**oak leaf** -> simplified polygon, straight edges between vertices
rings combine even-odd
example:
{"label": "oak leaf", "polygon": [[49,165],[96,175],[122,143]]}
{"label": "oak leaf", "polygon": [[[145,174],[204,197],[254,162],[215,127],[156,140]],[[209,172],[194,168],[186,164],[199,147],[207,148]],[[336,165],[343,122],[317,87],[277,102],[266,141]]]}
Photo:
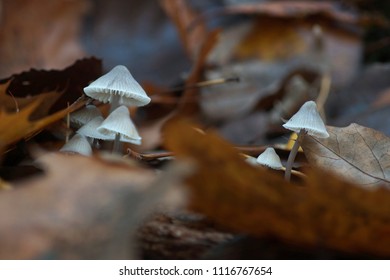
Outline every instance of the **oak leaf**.
{"label": "oak leaf", "polygon": [[385,185],[390,186],[390,138],[378,131],[353,123],[348,126],[343,128],[327,126],[330,137],[325,139],[316,139],[309,136],[304,138],[302,145],[305,154],[310,164],[325,170],[336,173],[342,177],[362,186],[369,187],[379,185]]}
{"label": "oak leaf", "polygon": [[48,94],[41,95],[21,110],[17,112],[9,113],[0,108],[0,151],[4,150],[7,146],[16,142],[24,138],[26,138],[38,132],[53,123],[61,119],[69,113],[79,108],[85,104],[85,100],[81,100],[64,109],[47,116],[35,120],[31,120],[31,117],[48,96]]}

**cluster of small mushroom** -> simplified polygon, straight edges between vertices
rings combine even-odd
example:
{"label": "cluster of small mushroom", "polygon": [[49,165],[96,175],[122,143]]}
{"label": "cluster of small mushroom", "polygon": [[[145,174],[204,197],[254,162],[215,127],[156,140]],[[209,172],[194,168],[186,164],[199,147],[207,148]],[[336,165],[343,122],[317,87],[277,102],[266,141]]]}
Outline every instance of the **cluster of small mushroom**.
{"label": "cluster of small mushroom", "polygon": [[247,161],[253,164],[259,164],[274,169],[281,170],[285,170],[285,180],[290,181],[293,164],[302,140],[306,134],[317,138],[328,138],[329,136],[324,123],[317,109],[317,104],[313,101],[308,101],[302,105],[302,106],[297,113],[292,116],[283,126],[285,128],[298,134],[298,136],[290,152],[287,162],[286,167],[283,167],[280,158],[273,148],[268,148],[254,160],[254,158],[248,158]]}
{"label": "cluster of small mushroom", "polygon": [[137,107],[147,105],[151,100],[147,95],[143,89],[133,77],[129,71],[125,66],[118,65],[109,72],[96,80],[83,89],[86,95],[96,100],[106,103],[110,103],[110,113],[105,120],[99,109],[93,105],[88,105],[83,109],[71,114],[70,121],[79,128],[74,136],[62,147],[60,151],[65,152],[82,154],[87,156],[92,154],[91,144],[97,140],[114,141],[113,152],[120,152],[120,142],[125,142],[140,145],[142,140],[135,126],[130,117],[128,107],[137,106]]}

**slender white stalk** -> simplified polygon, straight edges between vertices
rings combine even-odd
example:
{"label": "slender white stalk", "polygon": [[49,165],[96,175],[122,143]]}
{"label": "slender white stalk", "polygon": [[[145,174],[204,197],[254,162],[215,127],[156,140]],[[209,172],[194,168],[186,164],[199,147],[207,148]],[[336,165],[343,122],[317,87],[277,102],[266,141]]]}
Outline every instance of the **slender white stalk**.
{"label": "slender white stalk", "polygon": [[[116,109],[120,106],[120,96],[116,94],[114,94],[113,96],[112,94],[111,104],[109,113],[111,114]],[[113,146],[112,153],[120,153],[121,144],[120,139],[120,134],[118,133],[116,133],[114,142]]]}
{"label": "slender white stalk", "polygon": [[112,96],[110,109],[109,113],[111,113],[120,106],[120,96],[117,94],[113,94]]}
{"label": "slender white stalk", "polygon": [[293,164],[297,154],[300,146],[300,143],[306,133],[307,132],[303,129],[301,129],[298,134],[297,138],[290,152],[287,162],[285,172],[285,179],[286,181],[290,181]]}
{"label": "slender white stalk", "polygon": [[121,151],[122,143],[120,141],[120,134],[118,133],[116,133],[114,142],[113,146],[112,153],[120,153]]}

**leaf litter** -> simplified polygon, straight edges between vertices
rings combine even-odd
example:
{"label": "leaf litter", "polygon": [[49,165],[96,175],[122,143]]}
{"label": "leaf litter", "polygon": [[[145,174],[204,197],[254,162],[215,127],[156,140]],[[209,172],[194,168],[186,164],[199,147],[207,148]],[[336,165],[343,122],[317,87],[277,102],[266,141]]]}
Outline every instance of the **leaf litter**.
{"label": "leaf litter", "polygon": [[[247,235],[249,242],[277,241],[280,247],[298,246],[298,250],[308,250],[318,255],[322,247],[359,257],[387,258],[390,254],[389,225],[389,194],[387,169],[388,137],[373,129],[355,124],[343,128],[328,126],[330,138],[320,140],[304,136],[303,149],[295,166],[305,175],[286,183],[282,173],[245,163],[246,156],[256,156],[270,146],[275,147],[284,164],[289,150],[286,132],[281,127],[280,118],[288,118],[307,100],[318,100],[319,109],[330,123],[354,119],[349,112],[364,107],[379,113],[372,115],[373,121],[387,127],[379,116],[386,107],[388,83],[373,95],[369,94],[371,76],[363,88],[369,89],[361,96],[351,87],[345,87],[364,66],[361,62],[363,40],[360,23],[366,20],[360,13],[343,10],[333,3],[273,2],[227,6],[218,11],[215,18],[231,17],[231,21],[211,23],[207,9],[193,9],[191,1],[159,1],[175,26],[187,57],[193,63],[187,74],[177,73],[177,83],[158,86],[151,81],[141,84],[146,88],[153,89],[152,104],[140,109],[130,108],[131,115],[145,140],[142,146],[126,145],[127,155],[102,156],[110,143],[92,143],[93,157],[57,153],[58,149],[75,131],[65,123],[68,114],[92,102],[84,96],[82,89],[102,74],[102,61],[94,58],[79,60],[63,70],[31,70],[0,80],[0,145],[2,156],[1,174],[17,174],[0,180],[0,258],[124,259],[129,258],[200,258],[210,256],[220,248],[236,250],[231,242],[238,236]],[[2,69],[26,69],[26,56],[18,61],[3,60]],[[36,67],[35,61],[43,60],[42,69],[59,62],[36,51],[36,58],[28,67]],[[40,160],[45,164],[38,170],[31,148],[35,146],[44,147]],[[87,10],[84,2],[77,9],[75,25],[79,24],[79,16]],[[78,43],[73,32],[63,39],[71,45]],[[108,106],[95,102],[104,117],[108,114]],[[160,67],[170,73],[176,63],[171,60],[171,65]],[[237,84],[223,83],[233,77],[240,79]],[[50,39],[50,34],[39,33],[39,38]],[[112,56],[106,55],[105,63],[112,64]],[[64,59],[76,59],[71,51]],[[66,12],[62,20],[70,18]],[[62,49],[53,48],[53,54]]]}
{"label": "leaf litter", "polygon": [[[275,236],[290,243],[311,246],[321,245],[344,251],[366,253],[386,257],[390,252],[390,239],[386,233],[389,228],[389,207],[390,191],[384,187],[374,190],[365,190],[318,169],[314,169],[307,173],[307,178],[300,184],[286,183],[282,178],[264,169],[252,167],[244,161],[233,147],[214,133],[206,134],[199,133],[186,123],[175,123],[166,128],[166,145],[179,156],[196,161],[198,169],[188,182],[188,186],[191,190],[190,205],[194,209],[208,215],[222,224],[239,232],[262,236]],[[380,243],[372,244],[372,239],[381,239]]]}
{"label": "leaf litter", "polygon": [[77,155],[70,156],[58,153],[46,153],[38,158],[37,163],[43,167],[45,174],[30,180],[13,184],[14,191],[4,192],[0,195],[0,258],[21,259],[59,258],[64,259],[127,259],[135,256],[136,245],[130,244],[129,234],[135,231],[141,218],[146,216],[157,204],[169,203],[171,206],[180,201],[174,193],[182,177],[191,172],[191,167],[185,163],[171,165],[165,172],[158,176],[151,170],[135,166],[132,162],[121,159],[107,160],[98,157],[90,158]]}

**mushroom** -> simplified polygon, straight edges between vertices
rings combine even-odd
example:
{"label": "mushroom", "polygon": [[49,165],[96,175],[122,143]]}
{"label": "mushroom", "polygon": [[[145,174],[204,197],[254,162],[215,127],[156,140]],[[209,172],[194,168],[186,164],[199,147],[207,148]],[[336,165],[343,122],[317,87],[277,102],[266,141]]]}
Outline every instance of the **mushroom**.
{"label": "mushroom", "polygon": [[91,105],[88,105],[84,108],[70,114],[70,122],[74,124],[78,127],[80,127],[84,125],[96,117],[101,116],[103,116],[102,115],[99,109],[94,105],[90,104]]}
{"label": "mushroom", "polygon": [[93,82],[88,86],[83,89],[86,95],[104,103],[111,102],[111,107],[110,112],[112,112],[121,105],[132,106],[143,106],[148,104],[151,100],[147,95],[143,89],[133,77],[127,68],[122,65],[118,65],[110,71]]}
{"label": "mushroom", "polygon": [[142,144],[141,143],[141,139],[134,124],[130,118],[129,111],[126,106],[122,105],[113,111],[102,123],[97,129],[98,132],[107,136],[108,137],[112,137],[116,140],[114,140],[113,152],[118,152],[120,149],[120,142],[126,142],[138,145]]}
{"label": "mushroom", "polygon": [[269,147],[262,153],[257,157],[256,162],[261,165],[265,166],[272,169],[279,170],[283,170],[284,168],[278,155],[272,147]]}
{"label": "mushroom", "polygon": [[77,153],[83,155],[88,156],[92,155],[92,149],[88,141],[85,136],[84,136],[77,133],[60,149],[60,152]]}
{"label": "mushroom", "polygon": [[292,166],[296,156],[301,142],[303,138],[306,134],[318,138],[328,138],[329,136],[324,123],[317,109],[316,103],[313,101],[306,101],[302,106],[297,113],[296,113],[282,126],[285,128],[292,131],[296,132],[298,136],[291,150],[287,161],[285,175],[285,179],[290,182]]}
{"label": "mushroom", "polygon": [[102,124],[104,120],[102,116],[97,116],[77,130],[77,133],[84,136],[95,139],[102,140],[109,140],[113,141],[115,138],[115,136],[99,133],[98,128]]}
{"label": "mushroom", "polygon": [[256,166],[258,165],[256,158],[248,155],[243,155],[245,159],[245,161],[251,165]]}

